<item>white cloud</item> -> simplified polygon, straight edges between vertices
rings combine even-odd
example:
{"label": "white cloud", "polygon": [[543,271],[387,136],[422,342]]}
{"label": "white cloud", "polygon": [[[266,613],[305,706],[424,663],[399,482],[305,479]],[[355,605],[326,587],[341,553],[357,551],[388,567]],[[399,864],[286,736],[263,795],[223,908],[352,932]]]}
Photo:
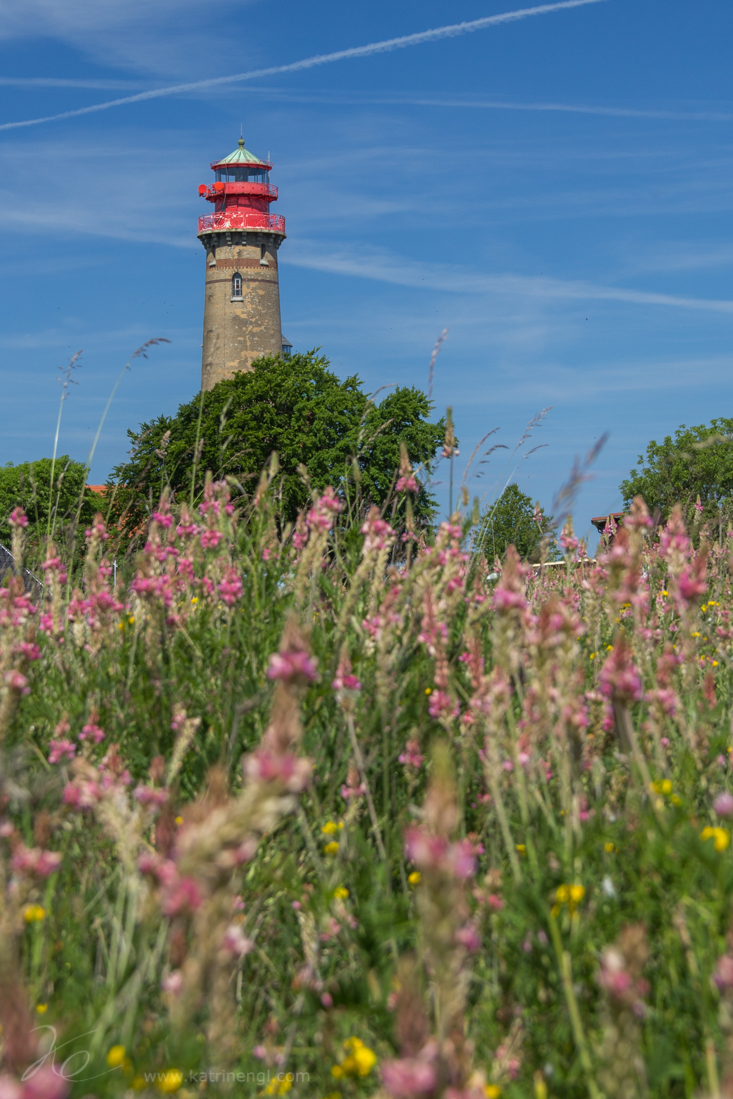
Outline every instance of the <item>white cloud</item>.
{"label": "white cloud", "polygon": [[321,251],[319,246],[301,240],[291,245],[282,258],[282,263],[338,274],[412,287],[443,292],[553,301],[605,301],[644,306],[655,306],[729,314],[733,313],[733,300],[697,298],[636,289],[602,285],[580,280],[576,281],[512,274],[482,274],[460,266],[410,261],[386,251],[370,250],[357,253],[345,251]]}
{"label": "white cloud", "polygon": [[[226,65],[238,57],[241,65],[241,43],[228,42],[212,30],[212,9],[194,0],[19,0],[0,0],[0,40],[47,37],[67,44],[106,66],[120,65],[141,71],[174,74],[200,70],[202,56],[215,56]],[[255,0],[237,0],[238,10],[245,3]]]}

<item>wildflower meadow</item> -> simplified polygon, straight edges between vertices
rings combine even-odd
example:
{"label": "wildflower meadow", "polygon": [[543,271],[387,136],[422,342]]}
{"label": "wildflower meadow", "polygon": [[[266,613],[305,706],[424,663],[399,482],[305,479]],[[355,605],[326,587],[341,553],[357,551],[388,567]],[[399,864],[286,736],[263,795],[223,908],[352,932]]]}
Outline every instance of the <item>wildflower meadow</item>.
{"label": "wildflower meadow", "polygon": [[430,535],[410,525],[414,477],[404,469],[390,506],[360,513],[332,489],[316,494],[294,524],[282,519],[269,468],[249,498],[210,478],[196,505],[159,499],[136,554],[124,557],[100,515],[90,525],[81,567],[48,543],[32,575],[21,569],[26,516],[18,507],[11,516],[14,566],[0,586],[0,1099],[223,1095],[334,1099],[617,1099],[733,1096],[732,599],[729,541],[686,526],[679,511],[655,528],[640,497],[593,561],[566,525],[562,561],[531,567],[511,547],[498,563],[476,551],[476,524],[467,501]]}

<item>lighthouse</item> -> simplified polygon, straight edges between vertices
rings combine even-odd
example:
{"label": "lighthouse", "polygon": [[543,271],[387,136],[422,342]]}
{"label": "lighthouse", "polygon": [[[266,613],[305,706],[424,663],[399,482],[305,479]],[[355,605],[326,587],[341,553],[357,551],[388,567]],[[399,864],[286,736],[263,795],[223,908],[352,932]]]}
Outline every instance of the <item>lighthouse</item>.
{"label": "lighthouse", "polygon": [[259,159],[246,149],[241,136],[236,150],[221,160],[210,165],[216,177],[211,185],[201,184],[198,194],[214,205],[214,211],[199,218],[198,238],[206,250],[206,268],[204,322],[202,353],[202,389],[207,390],[223,379],[251,368],[253,361],[262,356],[284,354],[281,325],[277,253],[285,235],[285,218],[269,212],[270,204],[278,199],[278,190],[270,184],[271,163]]}

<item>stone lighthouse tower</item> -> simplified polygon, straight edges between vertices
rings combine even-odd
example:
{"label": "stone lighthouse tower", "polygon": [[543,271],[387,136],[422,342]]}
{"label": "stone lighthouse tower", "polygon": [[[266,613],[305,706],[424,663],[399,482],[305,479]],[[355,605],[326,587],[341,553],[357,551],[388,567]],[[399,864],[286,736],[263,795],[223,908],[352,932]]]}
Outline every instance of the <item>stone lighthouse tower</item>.
{"label": "stone lighthouse tower", "polygon": [[277,254],[285,235],[285,218],[269,212],[270,203],[278,199],[278,191],[268,182],[272,164],[260,160],[246,149],[241,137],[237,149],[224,159],[210,165],[216,176],[213,184],[199,186],[199,194],[214,205],[214,212],[200,217],[198,237],[206,251],[206,275],[202,367],[202,390],[211,389],[218,381],[250,368],[253,361],[261,356],[283,354],[280,309]]}

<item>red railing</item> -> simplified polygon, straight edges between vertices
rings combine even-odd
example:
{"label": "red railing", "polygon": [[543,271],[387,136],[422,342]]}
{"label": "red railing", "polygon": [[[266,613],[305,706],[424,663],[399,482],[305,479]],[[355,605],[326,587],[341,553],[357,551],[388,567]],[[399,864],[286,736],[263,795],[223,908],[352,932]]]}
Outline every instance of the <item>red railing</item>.
{"label": "red railing", "polygon": [[269,184],[249,181],[245,182],[220,182],[210,186],[207,191],[203,191],[203,196],[210,200],[218,198],[224,195],[249,195],[266,197],[270,201],[276,201],[278,197],[278,187]]}
{"label": "red railing", "polygon": [[285,234],[285,216],[267,214],[254,211],[239,211],[234,209],[230,211],[204,215],[198,218],[199,232],[210,230],[254,229],[267,230]]}

